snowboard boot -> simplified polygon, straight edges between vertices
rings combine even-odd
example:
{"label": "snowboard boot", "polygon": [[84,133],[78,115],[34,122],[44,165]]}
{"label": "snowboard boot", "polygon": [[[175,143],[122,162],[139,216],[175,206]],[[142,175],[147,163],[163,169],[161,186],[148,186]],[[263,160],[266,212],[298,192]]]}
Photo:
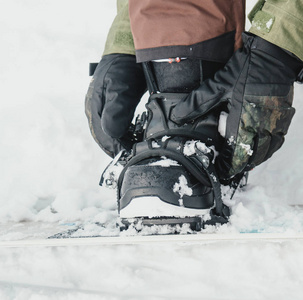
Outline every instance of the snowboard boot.
{"label": "snowboard boot", "polygon": [[217,131],[219,113],[215,112],[192,123],[178,126],[169,120],[169,113],[172,106],[182,98],[185,94],[167,93],[158,93],[151,96],[147,105],[148,113],[147,125],[145,131],[144,141],[136,144],[133,148],[132,153],[119,178],[118,185],[118,203],[121,220],[127,227],[131,224],[140,222],[144,225],[178,225],[189,224],[192,230],[199,230],[206,224],[227,223],[230,210],[222,202],[220,184],[214,166],[214,146],[220,144],[220,137]]}
{"label": "snowboard boot", "polygon": [[[181,161],[174,160],[168,156],[157,157],[145,159],[135,164],[131,164],[125,171],[119,191],[119,207],[120,217],[123,223],[127,225],[141,221],[143,225],[177,225],[190,224],[191,230],[200,230],[203,216],[209,213],[210,209],[214,207],[214,192],[208,179],[205,173],[203,176],[204,184],[192,175],[184,166]],[[141,153],[142,157],[153,155],[151,151],[147,149]],[[208,160],[207,155],[204,160]],[[163,152],[163,149],[159,151]]]}
{"label": "snowboard boot", "polygon": [[[214,166],[214,149],[219,150],[222,143],[222,138],[218,132],[218,126],[220,110],[215,110],[191,123],[180,126],[170,120],[171,109],[204,79],[203,74],[210,78],[221,65],[193,60],[183,60],[179,63],[145,63],[144,68],[148,86],[151,95],[146,106],[148,114],[143,141],[135,144],[119,178],[117,186],[119,212],[122,223],[126,226],[139,223],[146,226],[159,225],[178,225],[189,224],[191,229],[199,231],[204,224],[228,223],[229,209],[222,202],[220,184]],[[203,64],[205,67],[202,72]]]}

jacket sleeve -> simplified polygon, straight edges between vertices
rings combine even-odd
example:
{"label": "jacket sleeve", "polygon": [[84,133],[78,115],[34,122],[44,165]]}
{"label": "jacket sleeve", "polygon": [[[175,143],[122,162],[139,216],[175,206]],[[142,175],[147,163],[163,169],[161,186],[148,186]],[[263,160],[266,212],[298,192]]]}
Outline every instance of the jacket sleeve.
{"label": "jacket sleeve", "polygon": [[303,0],[259,0],[248,16],[252,24],[250,32],[294,54],[303,61]]}
{"label": "jacket sleeve", "polygon": [[117,0],[117,14],[112,24],[108,34],[103,55],[114,54],[128,54],[135,55],[135,51],[133,39],[130,24],[128,4],[128,0]]}

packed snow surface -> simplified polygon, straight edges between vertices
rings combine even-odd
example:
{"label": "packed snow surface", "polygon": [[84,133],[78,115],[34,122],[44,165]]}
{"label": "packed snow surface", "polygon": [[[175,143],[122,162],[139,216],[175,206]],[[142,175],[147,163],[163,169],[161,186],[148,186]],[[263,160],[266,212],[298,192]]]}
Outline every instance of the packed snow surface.
{"label": "packed snow surface", "polygon": [[[101,57],[107,33],[115,14],[115,0],[64,1],[52,0],[0,0],[1,10],[0,43],[0,80],[1,84],[0,133],[0,174],[1,178],[0,201],[0,237],[2,241],[46,237],[66,228],[82,223],[82,233],[90,235],[101,234],[107,236],[120,234],[116,228],[117,212],[115,191],[98,187],[100,174],[111,160],[99,148],[90,135],[84,111],[84,99],[89,83],[88,62],[97,62]],[[302,299],[303,273],[303,245],[300,240],[278,242],[261,241],[241,242],[213,242],[206,244],[165,244],[64,247],[0,248],[0,300],[21,299],[40,300],[49,299],[203,299]],[[286,235],[303,232],[303,171],[302,99],[303,87],[296,84],[294,105],[297,111],[282,149],[267,162],[250,173],[248,187],[238,192],[231,201],[226,190],[224,200],[231,208],[233,213],[229,224],[218,228],[209,227],[204,231],[224,234],[252,232],[282,233]],[[247,1],[247,10],[257,1]],[[102,229],[96,223],[105,224]]]}

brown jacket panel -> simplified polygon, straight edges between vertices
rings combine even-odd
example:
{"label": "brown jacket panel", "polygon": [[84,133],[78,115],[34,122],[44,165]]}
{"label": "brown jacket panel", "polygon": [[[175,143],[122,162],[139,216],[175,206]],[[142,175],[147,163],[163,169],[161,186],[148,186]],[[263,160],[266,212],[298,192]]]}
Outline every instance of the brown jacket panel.
{"label": "brown jacket panel", "polygon": [[245,16],[245,0],[129,0],[129,9],[131,25],[136,50],[141,50],[160,47],[183,46],[188,46],[197,44],[234,32],[235,34],[233,42],[235,43],[233,51],[241,46],[241,34],[244,30]]}

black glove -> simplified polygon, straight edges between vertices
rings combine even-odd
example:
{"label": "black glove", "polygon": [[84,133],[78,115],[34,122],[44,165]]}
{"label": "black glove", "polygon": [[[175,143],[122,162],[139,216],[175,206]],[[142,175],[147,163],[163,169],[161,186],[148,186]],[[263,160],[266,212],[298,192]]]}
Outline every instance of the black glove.
{"label": "black glove", "polygon": [[135,56],[123,54],[111,54],[103,57],[96,69],[88,90],[85,101],[85,111],[88,119],[91,132],[94,138],[101,148],[109,155],[113,157],[122,149],[130,149],[133,143],[132,136],[129,135],[128,131],[130,127],[136,107],[145,91],[146,91],[146,82],[141,64],[137,64]]}
{"label": "black glove", "polygon": [[244,47],[236,52],[222,70],[218,71],[213,79],[206,80],[200,87],[192,92],[172,109],[171,120],[179,125],[190,122],[196,118],[219,106],[228,113],[226,124],[225,139],[224,145],[216,160],[217,171],[223,181],[254,167],[269,158],[274,152],[280,148],[284,141],[284,136],[287,131],[295,111],[292,107],[293,93],[293,84],[302,67],[302,62],[289,53],[259,37],[243,33]]}

